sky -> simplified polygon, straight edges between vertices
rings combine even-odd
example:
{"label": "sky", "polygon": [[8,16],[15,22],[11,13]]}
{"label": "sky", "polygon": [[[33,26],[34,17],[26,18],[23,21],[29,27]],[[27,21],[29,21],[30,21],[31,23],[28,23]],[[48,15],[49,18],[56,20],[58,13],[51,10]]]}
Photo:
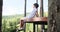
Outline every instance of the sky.
{"label": "sky", "polygon": [[[22,14],[24,14],[24,0],[3,0],[3,8],[2,6],[3,10],[2,8],[3,12],[2,10],[2,16],[9,15]],[[27,10],[26,8],[27,13],[30,13],[32,10],[32,5],[37,2],[34,0],[27,0]],[[45,13],[46,12],[48,11],[48,0],[43,0],[43,5]],[[40,9],[40,0],[38,0],[39,7],[38,10]]]}

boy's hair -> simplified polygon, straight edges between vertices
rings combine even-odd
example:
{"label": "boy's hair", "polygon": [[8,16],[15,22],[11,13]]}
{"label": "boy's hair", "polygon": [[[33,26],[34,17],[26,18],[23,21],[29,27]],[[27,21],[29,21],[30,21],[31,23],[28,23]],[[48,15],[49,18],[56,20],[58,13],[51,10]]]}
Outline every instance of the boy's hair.
{"label": "boy's hair", "polygon": [[32,4],[37,8],[40,6],[36,3]]}

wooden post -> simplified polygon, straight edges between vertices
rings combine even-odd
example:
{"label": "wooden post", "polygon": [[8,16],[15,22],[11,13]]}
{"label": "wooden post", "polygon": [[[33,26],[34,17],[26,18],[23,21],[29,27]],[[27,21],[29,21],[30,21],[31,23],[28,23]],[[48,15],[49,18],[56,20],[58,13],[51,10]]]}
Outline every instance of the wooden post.
{"label": "wooden post", "polygon": [[38,3],[38,0],[36,0],[36,3]]}
{"label": "wooden post", "polygon": [[24,13],[24,17],[26,17],[26,1],[28,0],[25,0],[25,4]]}
{"label": "wooden post", "polygon": [[[36,32],[38,32],[38,24],[37,24],[37,31]],[[36,0],[36,3],[38,3],[38,0]],[[37,11],[38,11],[38,8]],[[37,12],[38,13],[38,12]],[[39,14],[38,14],[39,15]]]}
{"label": "wooden post", "polygon": [[39,1],[41,2],[40,5],[41,5],[40,8],[40,17],[43,17],[43,0]]}
{"label": "wooden post", "polygon": [[[43,9],[43,0],[40,0],[40,17],[43,17],[44,16]],[[44,32],[44,25],[41,25],[41,32]]]}

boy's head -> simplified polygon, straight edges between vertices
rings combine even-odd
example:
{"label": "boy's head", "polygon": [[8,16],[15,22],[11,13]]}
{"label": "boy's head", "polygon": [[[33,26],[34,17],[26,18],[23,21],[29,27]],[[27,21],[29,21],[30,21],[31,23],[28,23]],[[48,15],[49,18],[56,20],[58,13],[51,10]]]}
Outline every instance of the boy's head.
{"label": "boy's head", "polygon": [[34,2],[33,7],[38,8],[39,6],[36,2],[35,4]]}

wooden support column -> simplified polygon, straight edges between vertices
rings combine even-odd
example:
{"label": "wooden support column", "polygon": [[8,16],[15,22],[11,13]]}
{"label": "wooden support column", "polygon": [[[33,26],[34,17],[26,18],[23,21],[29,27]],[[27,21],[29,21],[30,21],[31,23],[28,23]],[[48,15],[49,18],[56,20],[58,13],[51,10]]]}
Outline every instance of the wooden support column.
{"label": "wooden support column", "polygon": [[[37,24],[37,31],[36,32],[38,32],[38,24]],[[38,0],[36,0],[36,3],[38,3]],[[37,11],[38,11],[38,10]],[[37,12],[38,13],[38,12]],[[39,15],[39,14],[38,14]]]}
{"label": "wooden support column", "polygon": [[26,1],[28,0],[25,0],[24,12],[24,17],[26,17]]}
{"label": "wooden support column", "polygon": [[[40,17],[43,17],[44,16],[43,7],[43,0],[40,0]],[[41,32],[44,32],[44,27],[46,26],[42,25],[41,26]]]}
{"label": "wooden support column", "polygon": [[38,0],[36,0],[36,3],[38,3]]}
{"label": "wooden support column", "polygon": [[40,17],[43,17],[43,0],[40,0]]}
{"label": "wooden support column", "polygon": [[[38,24],[37,24],[37,31],[36,32],[38,32]],[[38,0],[36,0],[36,3],[38,3]],[[38,10],[37,10],[38,11]],[[38,13],[38,12],[37,12]]]}

